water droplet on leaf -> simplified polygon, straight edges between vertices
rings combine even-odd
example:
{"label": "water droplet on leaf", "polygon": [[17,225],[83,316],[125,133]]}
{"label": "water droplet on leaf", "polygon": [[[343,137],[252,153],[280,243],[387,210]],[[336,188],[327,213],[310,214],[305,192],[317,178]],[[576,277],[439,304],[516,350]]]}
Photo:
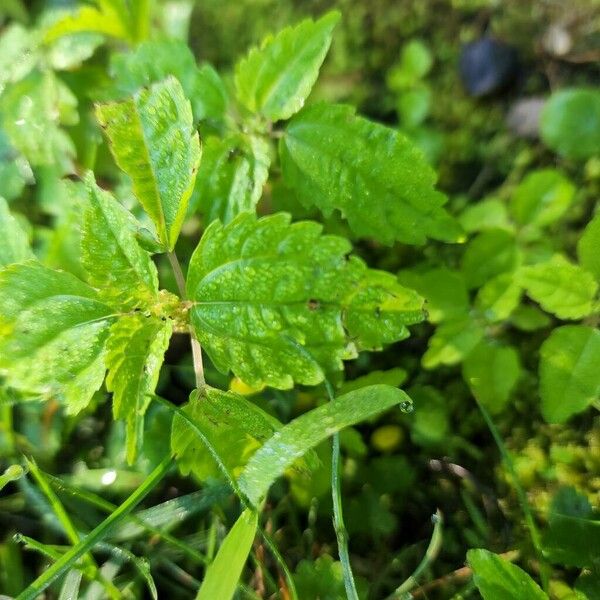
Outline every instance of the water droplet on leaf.
{"label": "water droplet on leaf", "polygon": [[405,413],[411,413],[414,411],[414,407],[412,402],[411,400],[408,400],[401,402],[399,406],[401,411]]}

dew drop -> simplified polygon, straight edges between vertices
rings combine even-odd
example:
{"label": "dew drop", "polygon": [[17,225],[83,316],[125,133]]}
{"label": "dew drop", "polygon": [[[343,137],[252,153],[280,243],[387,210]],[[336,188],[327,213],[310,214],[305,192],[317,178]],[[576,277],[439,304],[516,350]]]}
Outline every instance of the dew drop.
{"label": "dew drop", "polygon": [[414,407],[412,402],[411,400],[407,400],[400,403],[399,407],[402,412],[407,413],[411,413],[414,411]]}

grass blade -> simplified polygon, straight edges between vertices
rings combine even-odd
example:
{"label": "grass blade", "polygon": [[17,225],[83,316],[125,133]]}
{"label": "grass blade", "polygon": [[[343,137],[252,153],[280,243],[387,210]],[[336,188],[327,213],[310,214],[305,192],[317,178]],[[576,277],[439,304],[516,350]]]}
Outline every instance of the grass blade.
{"label": "grass blade", "polygon": [[70,569],[75,563],[80,558],[97,543],[106,537],[109,532],[115,525],[124,520],[145,497],[161,480],[167,474],[172,462],[169,455],[156,467],[139,487],[106,519],[102,522],[82,540],[74,546],[44,572],[18,596],[16,600],[33,600],[51,584]]}
{"label": "grass blade", "polygon": [[236,590],[240,576],[249,554],[257,531],[258,523],[258,514],[250,509],[246,509],[241,515],[225,538],[213,562],[209,567],[200,589],[195,600],[231,600]]}

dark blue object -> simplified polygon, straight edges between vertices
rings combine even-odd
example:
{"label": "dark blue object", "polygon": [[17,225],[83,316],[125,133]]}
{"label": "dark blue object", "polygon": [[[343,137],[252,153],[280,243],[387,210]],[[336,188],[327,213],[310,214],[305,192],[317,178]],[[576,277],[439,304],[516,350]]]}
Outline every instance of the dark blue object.
{"label": "dark blue object", "polygon": [[487,36],[465,45],[462,50],[459,63],[460,76],[465,87],[470,95],[478,97],[485,96],[504,89],[516,79],[519,69],[518,55],[515,48],[500,41]]}

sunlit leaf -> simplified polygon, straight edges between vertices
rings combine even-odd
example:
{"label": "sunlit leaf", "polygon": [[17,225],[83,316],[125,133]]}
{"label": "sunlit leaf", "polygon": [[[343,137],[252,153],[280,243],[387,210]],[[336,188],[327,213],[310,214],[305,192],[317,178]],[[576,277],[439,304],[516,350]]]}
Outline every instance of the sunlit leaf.
{"label": "sunlit leaf", "polygon": [[410,403],[410,398],[400,389],[384,385],[373,385],[342,395],[327,403],[302,415],[275,433],[252,457],[243,471],[238,481],[240,487],[252,504],[256,505],[264,497],[272,483],[296,460],[322,441],[344,428],[355,424],[403,402]]}
{"label": "sunlit leaf", "polygon": [[511,201],[511,212],[517,223],[524,225],[546,226],[560,219],[570,207],[575,195],[575,187],[567,178],[558,171],[553,169],[542,169],[529,173],[514,191]]}
{"label": "sunlit leaf", "polygon": [[171,445],[181,471],[185,474],[192,472],[202,480],[219,474],[217,465],[199,437],[196,430],[200,430],[219,455],[224,465],[232,475],[237,476],[252,454],[281,427],[280,423],[248,400],[237,394],[208,387],[203,394],[193,392],[188,403],[183,410],[196,427],[191,427],[187,421],[179,416],[175,417],[172,430]]}
{"label": "sunlit leaf", "polygon": [[97,109],[97,116],[110,141],[112,151],[118,165],[131,178],[135,195],[155,224],[160,240],[169,250],[173,249],[183,223],[200,158],[200,148],[198,134],[194,129],[190,105],[179,82],[172,76],[163,81],[141,90],[125,101],[101,105]]}
{"label": "sunlit leaf", "polygon": [[118,308],[132,308],[151,305],[158,297],[158,278],[156,270],[149,253],[142,249],[136,239],[137,225],[130,213],[117,202],[111,194],[100,189],[90,175],[86,180],[87,200],[88,204],[83,217],[82,250],[82,263],[88,274],[88,281],[99,290],[99,294],[110,304]]}
{"label": "sunlit leaf", "polygon": [[106,382],[107,389],[113,393],[113,414],[116,419],[126,420],[127,458],[130,465],[134,462],[142,443],[144,428],[144,415],[150,402],[150,394],[154,393],[164,356],[172,331],[171,321],[147,317],[138,312],[122,317],[111,327],[106,348],[106,364],[108,371]]}
{"label": "sunlit leaf", "polygon": [[548,422],[558,423],[564,422],[573,415],[583,410],[600,397],[600,370],[598,366],[600,359],[600,331],[592,327],[582,326],[566,326],[555,329],[540,348],[540,393],[542,400],[542,414]]}
{"label": "sunlit leaf", "polygon": [[467,356],[463,366],[463,376],[477,400],[482,404],[493,414],[501,412],[508,402],[511,393],[519,377],[521,370],[519,356],[516,350],[510,346],[503,346],[493,342],[483,341]]}
{"label": "sunlit leaf", "polygon": [[600,153],[600,93],[597,89],[575,88],[569,88],[555,92],[550,98],[543,110],[541,118],[541,138],[551,149],[568,158],[583,160]]}
{"label": "sunlit leaf", "polygon": [[260,114],[273,121],[287,119],[301,109],[317,78],[320,68],[329,48],[333,30],[340,17],[339,13],[334,11],[329,13],[316,22],[308,19],[293,27],[288,27],[274,36],[267,37],[260,47],[252,49],[246,58],[238,63],[235,73],[235,82],[239,101],[249,110]]}
{"label": "sunlit leaf", "polygon": [[92,395],[100,386],[104,377],[104,347],[110,326],[115,318],[114,311],[101,301],[97,292],[70,274],[49,269],[34,261],[8,266],[0,272],[0,369],[4,370],[8,384],[16,388],[39,394],[60,394],[64,397],[68,410],[74,413],[86,406]]}
{"label": "sunlit leaf", "polygon": [[218,218],[225,225],[241,212],[254,211],[260,198],[267,179],[270,162],[269,145],[259,137],[242,135],[238,134],[227,138],[209,137],[204,143],[202,160],[198,173],[194,195],[198,197],[198,207],[205,217],[207,224]]}
{"label": "sunlit leaf", "polygon": [[594,299],[598,290],[598,284],[591,273],[568,261],[564,256],[557,254],[547,261],[519,269],[517,280],[524,288],[528,296],[540,304],[543,309],[563,319],[578,319],[586,316],[592,312],[594,304]]}
{"label": "sunlit leaf", "polygon": [[34,257],[29,245],[29,240],[27,235],[20,225],[18,221],[12,216],[4,199],[0,196],[0,238],[2,241],[0,245],[0,267],[14,263],[21,262]]}
{"label": "sunlit leaf", "polygon": [[414,292],[403,287],[389,274],[370,270],[356,257],[346,257],[351,247],[346,239],[322,234],[320,224],[308,221],[291,224],[289,215],[282,213],[259,219],[246,212],[226,226],[216,221],[207,229],[190,262],[187,284],[188,297],[192,300],[191,319],[198,338],[218,369],[224,372],[230,369],[253,388],[265,384],[280,388],[289,388],[295,382],[314,385],[322,381],[327,372],[340,371],[343,360],[353,358],[359,348],[372,349],[408,336],[407,325],[423,320],[422,299]]}
{"label": "sunlit leaf", "polygon": [[483,549],[468,550],[467,559],[469,565],[473,571],[475,584],[482,596],[483,600],[515,600],[519,599],[538,600],[548,600],[548,597],[528,574],[519,567],[493,553]]}
{"label": "sunlit leaf", "polygon": [[478,322],[469,316],[445,322],[438,326],[433,336],[429,339],[428,348],[422,358],[422,365],[427,369],[431,369],[441,365],[452,365],[461,362],[471,352],[484,336],[484,330]]}
{"label": "sunlit leaf", "polygon": [[460,228],[443,207],[447,197],[433,188],[437,177],[422,154],[409,139],[392,129],[357,116],[351,106],[318,104],[301,111],[288,125],[279,146],[284,180],[305,207],[317,206],[327,217],[336,209],[346,218],[353,231],[359,236],[370,237],[388,245],[396,241],[413,244],[422,244],[429,238],[455,242],[461,235]]}
{"label": "sunlit leaf", "polygon": [[600,214],[598,214],[587,225],[577,245],[577,254],[581,266],[591,273],[595,275],[596,280],[600,281]]}

